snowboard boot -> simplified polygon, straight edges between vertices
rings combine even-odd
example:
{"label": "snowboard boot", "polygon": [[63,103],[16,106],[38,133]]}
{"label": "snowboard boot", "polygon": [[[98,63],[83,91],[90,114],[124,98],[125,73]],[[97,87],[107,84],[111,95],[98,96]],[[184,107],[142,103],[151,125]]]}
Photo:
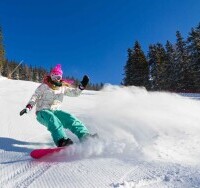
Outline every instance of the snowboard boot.
{"label": "snowboard boot", "polygon": [[80,140],[82,142],[86,141],[90,139],[98,139],[99,137],[97,133],[93,134],[87,134],[83,136]]}
{"label": "snowboard boot", "polygon": [[62,139],[58,140],[57,145],[57,147],[61,147],[68,146],[74,143],[73,142],[71,139],[67,138],[68,139],[64,138],[60,138]]}

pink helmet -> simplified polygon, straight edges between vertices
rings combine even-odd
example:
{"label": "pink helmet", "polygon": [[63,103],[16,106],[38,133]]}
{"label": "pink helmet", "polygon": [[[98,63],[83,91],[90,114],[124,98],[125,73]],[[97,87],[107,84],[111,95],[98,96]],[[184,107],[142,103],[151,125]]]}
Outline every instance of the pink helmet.
{"label": "pink helmet", "polygon": [[54,80],[60,78],[58,79],[62,79],[63,72],[61,68],[61,66],[62,65],[58,64],[51,70],[50,75],[51,79]]}

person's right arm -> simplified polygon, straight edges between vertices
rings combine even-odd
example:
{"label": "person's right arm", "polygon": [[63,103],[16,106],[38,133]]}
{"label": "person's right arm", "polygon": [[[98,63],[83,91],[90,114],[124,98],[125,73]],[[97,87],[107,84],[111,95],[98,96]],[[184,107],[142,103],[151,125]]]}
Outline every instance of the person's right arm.
{"label": "person's right arm", "polygon": [[47,86],[46,84],[41,84],[35,91],[31,98],[26,106],[26,108],[25,108],[20,112],[20,116],[24,114],[25,113],[26,113],[32,109],[35,105],[36,104],[38,99],[40,99]]}

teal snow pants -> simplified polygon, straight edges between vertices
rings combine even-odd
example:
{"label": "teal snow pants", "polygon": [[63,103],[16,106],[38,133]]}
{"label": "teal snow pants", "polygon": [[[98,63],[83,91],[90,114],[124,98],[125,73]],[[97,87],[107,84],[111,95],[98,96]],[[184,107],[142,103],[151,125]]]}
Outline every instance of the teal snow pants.
{"label": "teal snow pants", "polygon": [[89,133],[88,129],[86,128],[82,122],[72,115],[61,110],[51,111],[53,110],[42,110],[37,112],[37,119],[41,124],[45,125],[50,132],[54,142],[57,145],[58,140],[62,138],[67,138],[67,136],[63,128],[68,129],[73,133],[80,139]]}

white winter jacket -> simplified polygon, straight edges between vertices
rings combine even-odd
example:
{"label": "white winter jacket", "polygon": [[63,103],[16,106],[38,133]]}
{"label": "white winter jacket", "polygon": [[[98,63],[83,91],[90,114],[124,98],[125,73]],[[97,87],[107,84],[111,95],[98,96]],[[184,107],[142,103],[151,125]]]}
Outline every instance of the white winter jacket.
{"label": "white winter jacket", "polygon": [[55,90],[51,89],[47,84],[43,83],[35,90],[35,92],[32,96],[29,102],[32,106],[36,105],[36,112],[45,109],[55,110],[59,109],[60,106],[63,100],[64,95],[75,97],[80,95],[82,91],[78,88],[71,88],[66,86],[62,86]]}

